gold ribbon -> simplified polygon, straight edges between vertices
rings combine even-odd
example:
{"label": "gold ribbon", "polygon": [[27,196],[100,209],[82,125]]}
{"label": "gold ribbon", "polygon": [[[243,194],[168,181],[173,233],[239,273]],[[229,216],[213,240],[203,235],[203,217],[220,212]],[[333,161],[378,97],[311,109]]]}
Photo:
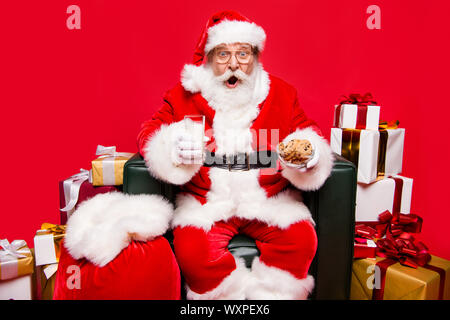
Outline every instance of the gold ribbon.
{"label": "gold ribbon", "polygon": [[377,174],[381,176],[384,176],[385,172],[386,152],[387,149],[388,131],[384,129],[383,130],[379,130],[380,135],[379,142],[378,151],[377,170]]}
{"label": "gold ribbon", "polygon": [[393,129],[397,129],[399,125],[399,120],[394,120],[390,121],[380,121],[379,124],[379,130]]}
{"label": "gold ribbon", "polygon": [[380,121],[379,124],[379,131],[380,135],[378,152],[377,167],[377,172],[378,176],[384,176],[385,174],[385,168],[386,156],[388,136],[388,129],[397,129],[399,125],[399,120],[394,120],[390,121]]}
{"label": "gold ribbon", "polygon": [[41,230],[38,230],[44,232],[44,231],[48,232],[43,234],[48,234],[52,233],[54,235],[60,235],[65,234],[66,230],[66,225],[60,225],[48,223],[43,223],[41,226]]}
{"label": "gold ribbon", "polygon": [[341,156],[354,163],[357,168],[358,165],[359,154],[360,144],[360,136],[361,130],[357,129],[342,129],[342,137],[341,152]]}

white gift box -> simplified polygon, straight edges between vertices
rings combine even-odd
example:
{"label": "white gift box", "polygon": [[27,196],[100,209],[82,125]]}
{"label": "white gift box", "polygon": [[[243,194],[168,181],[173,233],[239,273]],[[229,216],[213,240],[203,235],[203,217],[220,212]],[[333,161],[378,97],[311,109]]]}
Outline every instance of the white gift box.
{"label": "white gift box", "polygon": [[5,280],[0,281],[0,300],[32,300],[32,289],[33,291],[32,282],[32,275],[27,275],[16,278]]}
{"label": "white gift box", "polygon": [[[385,176],[399,174],[402,170],[403,151],[405,130],[403,128],[383,130],[384,131],[372,130],[344,129],[339,128],[331,128],[330,144],[331,150],[353,162],[357,167],[357,181],[361,183],[369,183],[374,182],[379,174],[384,174]],[[386,151],[379,150],[380,148]]]}
{"label": "white gift box", "polygon": [[46,231],[44,230],[38,230],[37,234],[34,238],[35,260],[35,265],[38,266],[57,263],[57,259],[55,249],[54,238],[53,234],[40,234],[39,235],[40,231]]}
{"label": "white gift box", "polygon": [[378,154],[379,132],[371,130],[354,130],[354,134],[359,134],[359,139],[356,139],[360,146],[353,145],[352,155],[355,155],[354,159],[348,157],[342,149],[343,128],[332,128],[331,131],[330,144],[332,151],[347,158],[349,160],[355,163],[357,167],[357,182],[369,183],[375,181],[377,177],[377,158]]}
{"label": "white gift box", "polygon": [[[387,140],[385,158],[385,165],[384,174],[385,176],[394,175],[398,174],[402,172],[402,165],[404,144],[405,132],[405,128],[399,128],[395,129],[387,129]],[[381,135],[384,131],[380,131]]]}
{"label": "white gift box", "polygon": [[[378,221],[379,214],[387,210],[391,212],[399,210],[400,213],[406,214],[410,214],[410,209],[412,193],[413,179],[397,175],[393,175],[392,177],[380,179],[370,184],[357,183],[357,185],[355,219],[357,222],[368,221]],[[400,203],[399,208],[394,208],[394,197],[397,196]],[[397,191],[398,195],[395,194],[396,183],[400,186],[402,183],[402,188]],[[398,178],[397,183],[394,178]]]}
{"label": "white gift box", "polygon": [[340,128],[366,129],[369,130],[378,130],[380,113],[380,106],[371,105],[365,106],[359,106],[355,104],[344,104],[340,105],[335,105],[334,120],[334,126]]}

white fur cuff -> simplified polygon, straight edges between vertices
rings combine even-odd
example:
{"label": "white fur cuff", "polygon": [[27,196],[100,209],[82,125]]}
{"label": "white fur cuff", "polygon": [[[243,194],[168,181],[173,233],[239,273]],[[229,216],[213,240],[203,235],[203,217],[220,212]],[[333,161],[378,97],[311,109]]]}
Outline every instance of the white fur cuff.
{"label": "white fur cuff", "polygon": [[152,135],[143,148],[145,161],[151,175],[160,180],[177,185],[182,185],[188,182],[198,172],[201,167],[201,164],[182,164],[177,166],[172,162],[173,138],[176,131],[184,129],[184,122],[180,121],[169,125],[162,125],[159,130]]}
{"label": "white fur cuff", "polygon": [[306,139],[315,145],[315,147],[319,149],[320,156],[317,164],[313,168],[309,169],[305,172],[302,172],[294,168],[287,167],[282,164],[283,169],[282,176],[289,180],[294,186],[303,191],[311,191],[318,190],[324,183],[330,174],[333,166],[334,158],[330,147],[327,141],[316,133],[313,129],[307,127],[306,129],[298,130],[292,133],[285,138],[283,142],[287,142],[293,139]]}
{"label": "white fur cuff", "polygon": [[147,241],[164,234],[168,229],[173,213],[173,207],[168,201],[157,195],[129,195],[117,192],[100,194],[82,203],[70,218],[68,222],[64,244],[73,258],[78,259],[84,258],[101,267],[113,260],[132,240]]}

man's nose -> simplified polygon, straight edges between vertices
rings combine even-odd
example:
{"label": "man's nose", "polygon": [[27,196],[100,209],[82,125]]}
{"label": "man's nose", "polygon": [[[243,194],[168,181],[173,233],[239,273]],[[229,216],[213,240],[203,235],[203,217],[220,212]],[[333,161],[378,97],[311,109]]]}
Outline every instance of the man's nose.
{"label": "man's nose", "polygon": [[239,64],[237,60],[235,55],[233,54],[231,57],[229,64],[230,69],[233,71],[237,70],[239,68]]}

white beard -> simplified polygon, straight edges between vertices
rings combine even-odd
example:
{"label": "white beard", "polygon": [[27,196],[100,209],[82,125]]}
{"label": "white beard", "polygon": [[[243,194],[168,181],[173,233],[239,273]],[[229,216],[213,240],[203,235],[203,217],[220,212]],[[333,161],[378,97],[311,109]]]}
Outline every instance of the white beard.
{"label": "white beard", "polygon": [[229,72],[221,76],[215,76],[212,69],[207,64],[199,67],[191,66],[185,68],[182,75],[182,83],[185,89],[192,92],[200,92],[203,97],[208,103],[210,107],[216,110],[213,125],[214,135],[217,148],[215,153],[230,155],[242,152],[250,153],[252,149],[251,143],[253,138],[250,129],[252,123],[258,115],[259,111],[258,105],[267,97],[270,82],[267,74],[263,69],[261,64],[255,62],[254,68],[251,74],[247,75],[241,72],[234,73],[235,76],[240,79],[240,83],[234,88],[228,88],[224,82],[234,74]]}
{"label": "white beard", "polygon": [[[249,76],[239,69],[234,72],[228,69],[222,76],[215,76],[212,69],[207,64],[205,67],[206,74],[210,77],[209,81],[210,85],[202,89],[202,95],[215,110],[223,110],[244,108],[252,102],[253,94],[255,89],[256,75],[258,72],[256,63],[255,68]],[[229,88],[225,85],[225,81],[229,79],[233,75],[239,79],[239,84],[234,88]]]}

